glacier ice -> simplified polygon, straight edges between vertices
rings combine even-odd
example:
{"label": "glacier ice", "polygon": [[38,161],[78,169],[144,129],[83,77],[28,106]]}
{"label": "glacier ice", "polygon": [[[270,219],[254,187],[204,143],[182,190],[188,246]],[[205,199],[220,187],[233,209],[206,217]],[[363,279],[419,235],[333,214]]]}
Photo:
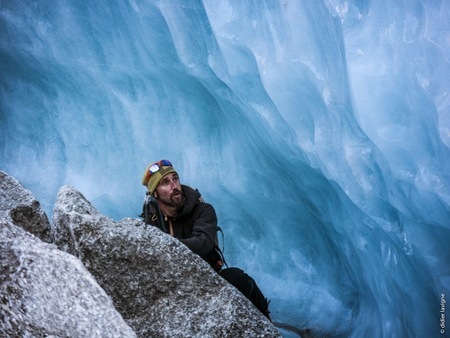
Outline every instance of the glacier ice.
{"label": "glacier ice", "polygon": [[431,336],[439,333],[439,307],[441,296],[450,292],[450,150],[450,79],[449,75],[450,35],[450,3],[446,1],[349,1],[339,0],[309,1],[185,1],[131,0],[127,2],[83,1],[33,2],[19,0],[0,3],[0,168],[14,176],[36,195],[50,215],[58,188],[65,184],[75,185],[103,213],[115,218],[138,216],[144,192],[139,179],[148,162],[168,157],[179,171],[183,182],[198,188],[206,199],[215,205],[224,234],[227,260],[252,274],[271,301],[273,319],[299,327],[351,337]]}

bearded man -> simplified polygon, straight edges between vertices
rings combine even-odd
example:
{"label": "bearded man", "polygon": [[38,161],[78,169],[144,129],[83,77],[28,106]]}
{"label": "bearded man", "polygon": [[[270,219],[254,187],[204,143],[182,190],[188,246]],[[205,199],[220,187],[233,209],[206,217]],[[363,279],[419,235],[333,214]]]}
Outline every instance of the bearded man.
{"label": "bearded man", "polygon": [[212,205],[205,203],[198,191],[180,183],[179,175],[169,160],[162,160],[147,166],[142,179],[142,184],[147,187],[147,194],[142,215],[146,224],[150,224],[155,226],[179,240],[195,253],[208,262],[213,269],[222,277],[237,288],[242,293],[270,320],[267,300],[263,295],[253,279],[239,268],[223,268],[224,259],[216,243],[218,230],[216,213]]}

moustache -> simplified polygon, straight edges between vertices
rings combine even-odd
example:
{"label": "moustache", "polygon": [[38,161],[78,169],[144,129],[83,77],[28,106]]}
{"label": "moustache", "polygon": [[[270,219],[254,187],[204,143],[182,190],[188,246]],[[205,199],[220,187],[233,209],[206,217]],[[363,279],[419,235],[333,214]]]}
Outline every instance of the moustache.
{"label": "moustache", "polygon": [[176,195],[184,196],[183,195],[183,194],[181,190],[175,189],[174,189],[171,194],[171,198],[175,196]]}

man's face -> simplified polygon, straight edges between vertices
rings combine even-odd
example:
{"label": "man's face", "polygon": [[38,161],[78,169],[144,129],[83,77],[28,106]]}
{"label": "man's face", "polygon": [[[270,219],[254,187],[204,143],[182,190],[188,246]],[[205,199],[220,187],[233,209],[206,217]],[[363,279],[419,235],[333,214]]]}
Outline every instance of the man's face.
{"label": "man's face", "polygon": [[175,207],[177,210],[183,206],[185,201],[178,175],[177,173],[170,173],[162,178],[156,190],[156,197],[159,202],[169,207]]}

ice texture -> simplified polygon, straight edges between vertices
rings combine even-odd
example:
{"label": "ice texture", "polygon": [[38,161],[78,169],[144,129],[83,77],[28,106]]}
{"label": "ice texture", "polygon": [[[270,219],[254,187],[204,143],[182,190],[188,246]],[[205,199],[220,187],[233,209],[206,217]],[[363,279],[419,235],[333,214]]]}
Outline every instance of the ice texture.
{"label": "ice texture", "polygon": [[66,183],[78,188],[101,212],[115,219],[140,215],[145,188],[139,184],[147,163],[168,157],[179,172],[182,182],[199,189],[206,200],[215,206],[225,237],[225,254],[230,264],[243,268],[253,276],[271,302],[272,318],[295,326],[347,337],[437,336],[441,329],[439,325],[441,298],[450,292],[450,85],[449,66],[450,44],[450,1],[353,1],[335,0],[313,1],[183,1],[131,0],[122,2],[61,0],[57,2],[1,1],[0,17],[0,169],[10,173],[35,195],[49,215],[59,188]]}

